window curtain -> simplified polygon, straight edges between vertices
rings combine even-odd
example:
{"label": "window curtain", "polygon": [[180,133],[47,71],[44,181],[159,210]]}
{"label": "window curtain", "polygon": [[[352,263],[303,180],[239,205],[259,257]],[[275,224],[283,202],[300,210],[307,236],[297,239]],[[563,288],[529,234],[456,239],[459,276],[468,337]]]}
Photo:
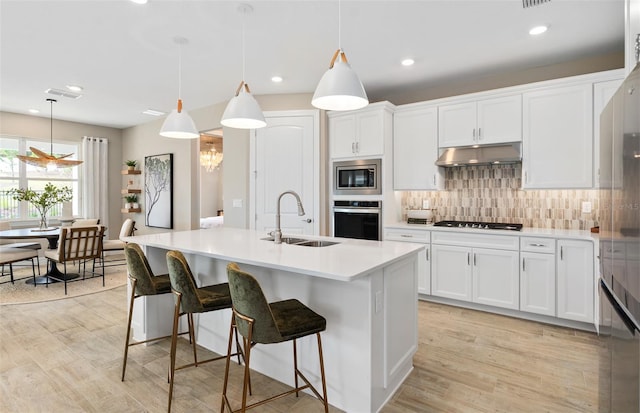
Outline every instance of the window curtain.
{"label": "window curtain", "polygon": [[108,140],[104,138],[85,137],[82,138],[82,176],[81,183],[82,189],[81,193],[83,198],[82,203],[81,213],[84,218],[100,218],[100,224],[109,228],[108,169]]}

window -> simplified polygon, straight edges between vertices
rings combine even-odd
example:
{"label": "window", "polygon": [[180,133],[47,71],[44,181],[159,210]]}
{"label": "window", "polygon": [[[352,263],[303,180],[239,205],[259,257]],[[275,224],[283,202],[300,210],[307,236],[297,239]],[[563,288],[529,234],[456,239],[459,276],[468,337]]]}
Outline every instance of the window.
{"label": "window", "polygon": [[[72,188],[73,199],[70,205],[56,205],[50,211],[48,217],[53,218],[64,216],[77,216],[80,209],[79,182],[79,167],[63,168],[52,171],[20,162],[16,155],[20,154],[31,155],[30,146],[48,153],[52,153],[51,143],[27,138],[2,135],[0,139],[0,220],[13,219],[27,220],[32,219],[37,219],[39,215],[34,207],[25,202],[20,203],[13,200],[8,191],[15,188],[30,188],[38,191],[43,189],[46,183],[50,182],[57,186],[68,186]],[[62,142],[53,142],[53,155],[58,156],[72,154],[68,159],[76,159],[80,149],[80,143]]]}

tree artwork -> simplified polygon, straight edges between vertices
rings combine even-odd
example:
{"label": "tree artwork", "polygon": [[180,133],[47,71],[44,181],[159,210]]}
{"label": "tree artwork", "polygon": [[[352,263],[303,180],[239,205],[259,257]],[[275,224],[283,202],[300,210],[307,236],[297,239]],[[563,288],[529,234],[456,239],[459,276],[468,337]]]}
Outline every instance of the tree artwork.
{"label": "tree artwork", "polygon": [[145,169],[146,225],[151,227],[172,228],[172,154],[145,156]]}

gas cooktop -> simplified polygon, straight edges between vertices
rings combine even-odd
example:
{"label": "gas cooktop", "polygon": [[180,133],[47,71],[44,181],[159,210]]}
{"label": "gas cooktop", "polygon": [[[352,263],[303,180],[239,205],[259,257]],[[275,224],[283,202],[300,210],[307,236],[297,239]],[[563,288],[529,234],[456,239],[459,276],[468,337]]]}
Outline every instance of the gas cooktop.
{"label": "gas cooktop", "polygon": [[440,227],[463,228],[491,229],[504,230],[521,231],[523,226],[522,224],[504,223],[493,223],[473,221],[440,221],[433,224],[435,226]]}

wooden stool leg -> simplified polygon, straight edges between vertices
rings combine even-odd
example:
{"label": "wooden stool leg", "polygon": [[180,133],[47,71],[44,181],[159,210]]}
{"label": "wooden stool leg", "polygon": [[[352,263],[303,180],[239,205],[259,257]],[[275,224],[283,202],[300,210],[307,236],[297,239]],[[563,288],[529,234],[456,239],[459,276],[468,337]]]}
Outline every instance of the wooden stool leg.
{"label": "wooden stool leg", "polygon": [[170,355],[170,363],[169,382],[170,384],[169,388],[168,401],[168,413],[170,413],[171,409],[172,397],[174,382],[175,371],[176,355],[177,339],[178,325],[180,313],[180,308],[181,294],[174,292],[177,296],[175,304],[172,335]]}
{"label": "wooden stool leg", "polygon": [[132,321],[133,309],[135,297],[135,292],[137,280],[133,279],[131,288],[132,288],[129,304],[129,310],[127,328],[125,343],[123,360],[122,375],[121,381],[124,381],[127,361],[129,344],[130,340],[131,325]]}
{"label": "wooden stool leg", "polygon": [[319,357],[321,374],[323,393],[323,400],[325,409],[325,413],[329,413],[329,407],[328,403],[327,394],[325,374],[323,356],[321,338],[320,332],[316,333],[317,337]]}

